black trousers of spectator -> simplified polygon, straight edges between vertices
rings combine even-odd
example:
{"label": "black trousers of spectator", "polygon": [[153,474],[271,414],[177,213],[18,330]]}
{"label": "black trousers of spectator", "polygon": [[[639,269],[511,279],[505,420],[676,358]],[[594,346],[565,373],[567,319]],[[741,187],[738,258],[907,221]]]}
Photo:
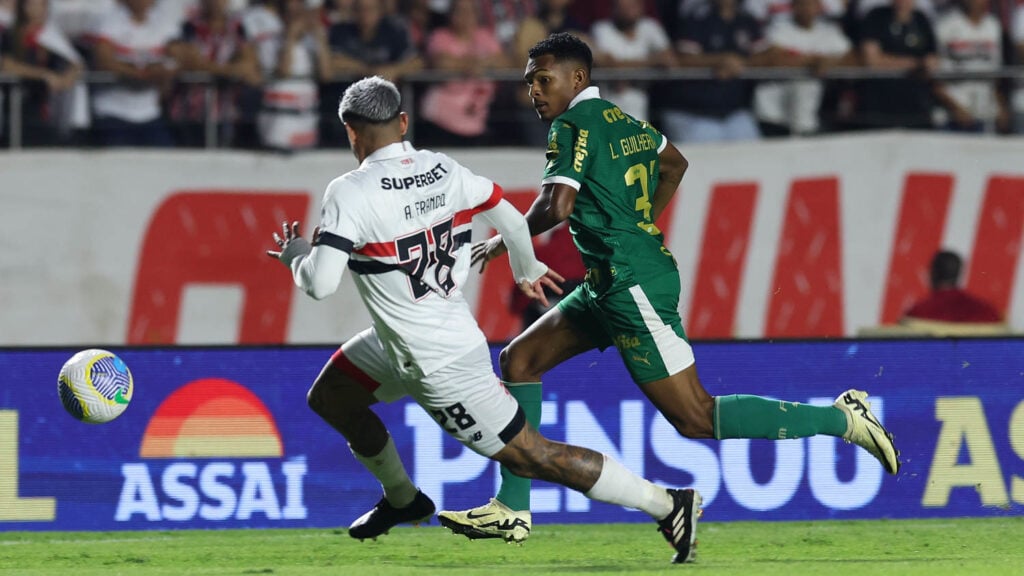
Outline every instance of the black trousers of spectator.
{"label": "black trousers of spectator", "polygon": [[115,147],[127,146],[134,147],[173,147],[176,143],[165,121],[161,118],[141,123],[136,123],[112,117],[95,117],[93,123],[93,128],[99,145]]}

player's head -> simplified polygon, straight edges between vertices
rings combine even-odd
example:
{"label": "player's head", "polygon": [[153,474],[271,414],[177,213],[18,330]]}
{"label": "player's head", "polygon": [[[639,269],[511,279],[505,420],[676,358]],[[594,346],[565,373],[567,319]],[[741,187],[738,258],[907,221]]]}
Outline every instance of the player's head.
{"label": "player's head", "polygon": [[958,285],[961,271],[962,261],[960,256],[956,252],[942,250],[936,253],[932,260],[930,274],[932,287],[936,289],[954,287]]}
{"label": "player's head", "polygon": [[401,94],[393,83],[379,76],[362,78],[348,87],[340,100],[338,114],[345,126],[352,149],[360,161],[377,149],[392,143],[401,141],[408,128],[408,117],[401,109]]}
{"label": "player's head", "polygon": [[590,85],[590,78],[593,61],[592,53],[588,45],[577,37],[568,33],[556,33],[539,42],[530,49],[524,77],[529,88],[529,95],[540,118],[546,121],[550,121],[568,109],[569,104],[575,96]]}

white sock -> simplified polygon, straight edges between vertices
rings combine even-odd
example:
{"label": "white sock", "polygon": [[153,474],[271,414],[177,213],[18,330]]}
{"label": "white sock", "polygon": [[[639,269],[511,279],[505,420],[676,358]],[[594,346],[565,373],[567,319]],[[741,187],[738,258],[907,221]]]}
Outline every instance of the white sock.
{"label": "white sock", "polygon": [[605,455],[601,473],[596,483],[585,495],[589,498],[608,503],[616,504],[644,511],[658,521],[662,520],[672,512],[674,504],[673,499],[666,489],[658,486],[636,475],[617,461]]}
{"label": "white sock", "polygon": [[367,457],[359,454],[350,448],[350,450],[357,460],[363,464],[381,483],[386,500],[395,508],[403,508],[407,506],[414,500],[417,489],[410,479],[398,454],[392,438],[389,436],[388,440],[383,449],[376,455]]}

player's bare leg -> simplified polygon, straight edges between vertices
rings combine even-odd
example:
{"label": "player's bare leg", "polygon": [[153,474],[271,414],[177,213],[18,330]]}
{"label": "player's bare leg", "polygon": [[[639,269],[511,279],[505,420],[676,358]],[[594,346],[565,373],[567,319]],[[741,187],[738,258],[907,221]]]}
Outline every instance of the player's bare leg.
{"label": "player's bare leg", "polygon": [[[701,514],[702,497],[693,489],[679,490],[662,488],[634,474],[612,458],[589,449],[548,440],[527,424],[520,433],[500,451],[492,457],[521,477],[542,479],[572,488],[592,499],[645,511],[655,519],[663,536],[676,551],[673,563],[693,562],[696,546],[696,526]],[[473,537],[472,532],[479,528],[475,525],[461,525],[439,514],[441,523],[455,532]],[[490,518],[481,521],[494,521]]]}
{"label": "player's bare leg", "polygon": [[[539,427],[541,412],[541,376],[550,369],[571,358],[594,347],[589,338],[575,329],[556,307],[551,309],[510,343],[499,355],[499,363],[504,384],[523,409],[527,420],[533,428]],[[473,509],[457,511],[442,511],[437,514],[445,525],[462,527],[460,532],[472,538],[500,538],[508,542],[522,542],[528,537],[532,528],[532,517],[530,511],[531,480],[518,476],[506,467],[500,466],[501,484],[495,497],[488,502]]]}
{"label": "player's bare leg", "polygon": [[369,407],[377,402],[371,393],[329,362],[314,383],[307,396],[308,405],[329,424],[345,437],[353,454],[381,483],[385,495],[373,508],[350,525],[348,534],[356,539],[375,538],[399,523],[418,523],[428,521],[435,511],[434,503],[414,486],[402,463],[389,433],[381,420]]}
{"label": "player's bare leg", "polygon": [[703,388],[697,376],[696,365],[690,367],[676,374],[663,379],[641,385],[641,389],[652,403],[682,436],[690,438],[714,438],[714,415],[715,399]]}
{"label": "player's bare leg", "polygon": [[514,382],[539,381],[544,374],[556,366],[573,357],[596,347],[594,342],[577,328],[555,306],[518,336],[499,354],[499,365],[503,379]]}
{"label": "player's bare leg", "polygon": [[659,487],[631,472],[620,463],[604,454],[586,448],[548,440],[527,424],[504,448],[492,457],[521,477],[540,479],[560,484],[576,490],[592,499],[645,511],[656,520],[663,535],[676,551],[673,563],[691,562],[694,558],[696,543],[696,525],[701,513],[702,498],[694,489],[676,490]]}

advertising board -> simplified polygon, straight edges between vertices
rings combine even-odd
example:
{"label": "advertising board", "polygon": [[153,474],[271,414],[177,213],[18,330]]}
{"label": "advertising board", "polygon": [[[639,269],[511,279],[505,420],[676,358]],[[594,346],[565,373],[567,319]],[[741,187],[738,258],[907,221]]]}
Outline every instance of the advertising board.
{"label": "advertising board", "polygon": [[[1018,515],[1024,512],[1024,339],[707,342],[694,344],[701,376],[711,394],[749,393],[822,405],[853,386],[870,391],[874,411],[894,433],[905,464],[898,476],[888,476],[868,453],[831,436],[779,441],[758,440],[694,441],[678,436],[631,382],[615,351],[586,353],[553,370],[545,380],[542,432],[550,438],[604,450],[644,477],[667,486],[695,486],[705,497],[705,519],[712,521],[940,517]],[[83,424],[65,413],[56,395],[56,376],[70,349],[8,349],[0,351],[0,372],[8,377],[0,390],[0,530],[99,530],[243,527],[345,527],[380,499],[380,485],[352,458],[343,439],[305,406],[306,389],[334,350],[327,347],[156,347],[115,349],[133,371],[136,394],[124,415],[105,425]],[[457,509],[478,505],[494,494],[498,467],[455,442],[416,404],[403,400],[376,407],[392,434],[413,480],[442,508]],[[532,496],[535,523],[646,522],[645,514],[591,501],[571,490],[536,481]]]}

